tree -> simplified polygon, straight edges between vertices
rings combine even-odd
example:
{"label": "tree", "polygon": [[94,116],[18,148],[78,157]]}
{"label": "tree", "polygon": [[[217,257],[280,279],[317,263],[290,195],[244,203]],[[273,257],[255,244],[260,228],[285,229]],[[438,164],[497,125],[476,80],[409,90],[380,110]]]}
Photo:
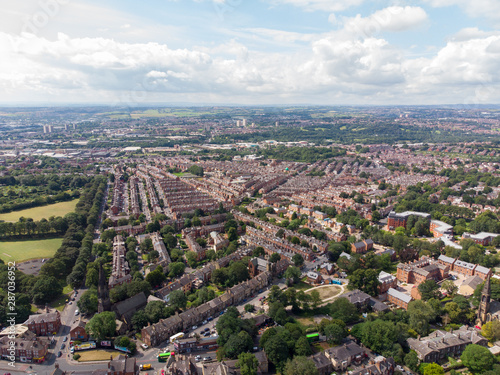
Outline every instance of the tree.
{"label": "tree", "polygon": [[238,367],[239,365],[241,375],[256,375],[259,362],[258,361],[254,354],[250,353],[241,353],[238,357]]}
{"label": "tree", "polygon": [[284,375],[318,375],[318,371],[313,361],[303,356],[297,356],[290,360],[287,361],[284,370]]}
{"label": "tree", "polygon": [[455,294],[458,289],[454,282],[450,280],[445,280],[442,284],[441,286],[450,296],[454,294]]}
{"label": "tree", "polygon": [[227,233],[228,239],[230,241],[234,241],[238,240],[238,237],[236,229],[234,227],[230,227]]}
{"label": "tree", "polygon": [[413,371],[417,371],[419,361],[417,353],[413,350],[412,350],[404,357],[404,361],[405,365]]}
{"label": "tree", "polygon": [[465,349],[460,358],[465,366],[473,373],[481,373],[492,368],[496,361],[495,357],[493,355],[488,348],[479,345],[473,344],[469,344]]}
{"label": "tree", "polygon": [[495,321],[488,322],[482,326],[481,333],[488,341],[493,342],[499,340],[500,340],[500,321],[495,320]]}
{"label": "tree", "polygon": [[77,305],[83,314],[84,313],[89,314],[93,314],[97,312],[98,310],[98,302],[97,289],[95,288],[91,288],[83,293],[77,303]]}
{"label": "tree", "polygon": [[306,337],[305,336],[301,336],[297,341],[295,345],[295,354],[299,356],[308,356],[312,354],[312,350],[308,341]]}
{"label": "tree", "polygon": [[191,268],[195,268],[197,265],[197,263],[198,257],[196,253],[192,251],[188,251],[186,254],[186,259],[188,264]]}
{"label": "tree", "polygon": [[118,346],[119,347],[124,347],[130,350],[131,354],[134,354],[136,351],[136,343],[132,341],[126,336],[119,336],[121,337],[117,337],[114,341],[114,345]]}
{"label": "tree", "polygon": [[115,312],[107,311],[94,315],[85,326],[86,333],[99,341],[104,340],[105,338],[114,336],[116,329]]}
{"label": "tree", "polygon": [[172,291],[169,295],[169,301],[172,306],[178,309],[185,309],[185,308],[187,304],[187,298],[183,291],[181,290],[174,290],[176,291]]}
{"label": "tree", "polygon": [[335,323],[333,323],[328,325],[323,329],[327,338],[327,340],[330,344],[339,345],[342,340],[342,339],[346,337],[346,333],[345,329],[341,326]]}
{"label": "tree", "polygon": [[432,298],[438,298],[439,294],[439,290],[438,292],[439,287],[435,281],[433,280],[426,280],[418,286],[418,289],[421,295],[422,299],[422,300],[426,301]]}
{"label": "tree", "polygon": [[[263,346],[266,354],[271,362],[280,370],[289,356],[289,349],[286,342],[283,340],[276,334],[265,341],[265,343]],[[261,337],[264,338],[264,336]]]}
{"label": "tree", "polygon": [[284,274],[284,277],[287,279],[292,279],[294,283],[296,283],[300,280],[301,272],[297,267],[289,266],[291,267],[288,267]]}
{"label": "tree", "polygon": [[185,270],[185,264],[181,262],[173,262],[175,263],[170,263],[168,266],[169,272],[168,276],[172,278],[175,277],[177,277],[183,274]]}
{"label": "tree", "polygon": [[251,350],[253,346],[253,341],[251,337],[248,332],[242,330],[236,335],[231,335],[229,339],[225,345],[224,344],[224,349],[227,357],[232,359],[237,358],[242,353],[247,352]]}
{"label": "tree", "polygon": [[62,294],[63,288],[55,277],[51,276],[50,277],[44,276],[39,276],[33,287],[32,291],[33,295],[33,303],[37,304],[41,304],[49,302],[53,300]]}
{"label": "tree", "polygon": [[98,283],[99,275],[98,271],[93,267],[88,270],[86,275],[85,286],[88,288],[95,286],[96,287]]}
{"label": "tree", "polygon": [[275,263],[279,261],[281,258],[281,257],[278,253],[274,253],[270,256],[269,260],[271,263]]}
{"label": "tree", "polygon": [[357,321],[359,317],[358,311],[355,305],[349,302],[347,298],[342,297],[335,300],[331,303],[330,308],[330,316],[334,319],[339,319],[346,323],[351,323]]}
{"label": "tree", "polygon": [[374,296],[378,296],[378,288],[379,284],[377,271],[374,269],[358,269],[349,276],[349,283],[348,287],[350,290],[359,289],[370,295]]}
{"label": "tree", "polygon": [[310,294],[312,306],[313,309],[316,309],[321,302],[321,298],[318,290],[313,290]]}
{"label": "tree", "polygon": [[132,317],[132,318],[131,322],[134,327],[136,330],[140,330],[148,324],[149,320],[147,315],[143,308],[142,310],[137,311]]}
{"label": "tree", "polygon": [[423,375],[444,375],[444,369],[439,365],[435,363],[429,363],[431,364],[427,364],[424,368]]}
{"label": "tree", "polygon": [[261,256],[265,254],[265,252],[264,248],[259,246],[260,247],[256,247],[253,251],[252,255],[255,257],[257,257]]}
{"label": "tree", "polygon": [[154,271],[151,272],[146,275],[146,281],[154,288],[161,285],[162,283],[166,278],[165,274],[163,273],[163,269],[161,266],[157,266]]}
{"label": "tree", "polygon": [[252,304],[247,304],[244,306],[244,310],[247,312],[252,312],[256,309],[255,308]]}
{"label": "tree", "polygon": [[409,303],[408,307],[407,312],[409,316],[409,323],[410,327],[420,334],[425,335],[429,332],[429,322],[436,318],[436,313],[431,305],[421,300],[416,300]]}
{"label": "tree", "polygon": [[294,254],[292,257],[292,261],[295,265],[295,266],[300,268],[304,263],[304,260],[301,254]]}

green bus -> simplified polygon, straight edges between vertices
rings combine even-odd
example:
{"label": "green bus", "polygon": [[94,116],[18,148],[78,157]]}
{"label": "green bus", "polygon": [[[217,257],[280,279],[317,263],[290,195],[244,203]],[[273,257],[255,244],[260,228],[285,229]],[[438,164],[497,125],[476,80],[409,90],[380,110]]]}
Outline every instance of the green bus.
{"label": "green bus", "polygon": [[319,340],[319,333],[314,333],[312,334],[308,334],[306,337],[309,342],[314,342]]}
{"label": "green bus", "polygon": [[167,353],[162,353],[158,354],[157,358],[159,362],[166,362],[170,356],[174,356],[175,354],[175,352],[165,352]]}

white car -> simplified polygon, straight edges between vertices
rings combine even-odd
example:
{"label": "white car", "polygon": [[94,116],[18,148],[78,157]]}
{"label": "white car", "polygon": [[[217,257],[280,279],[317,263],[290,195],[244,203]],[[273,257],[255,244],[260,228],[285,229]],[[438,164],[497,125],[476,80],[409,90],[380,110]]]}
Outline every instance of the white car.
{"label": "white car", "polygon": [[75,316],[78,316],[79,315],[79,311],[78,308],[75,312]]}
{"label": "white car", "polygon": [[199,327],[195,325],[195,326],[192,327],[192,330],[195,330]]}
{"label": "white car", "polygon": [[141,344],[141,347],[145,350],[149,348],[150,347],[146,344]]}

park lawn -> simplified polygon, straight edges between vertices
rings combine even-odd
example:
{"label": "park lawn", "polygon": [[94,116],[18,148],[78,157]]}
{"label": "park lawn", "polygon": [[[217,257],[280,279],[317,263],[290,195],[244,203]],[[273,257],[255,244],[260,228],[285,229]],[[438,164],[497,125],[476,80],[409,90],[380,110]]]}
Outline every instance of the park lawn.
{"label": "park lawn", "polygon": [[179,173],[172,173],[176,176],[181,177],[185,175],[187,173],[181,172],[177,172]]}
{"label": "park lawn", "polygon": [[[342,289],[338,286],[334,285],[329,285],[331,286],[327,286],[314,289],[314,290],[318,291],[319,294],[321,299],[324,300],[334,297],[340,293]],[[308,294],[311,294],[313,290],[305,292]]]}
{"label": "park lawn", "polygon": [[91,350],[74,352],[80,355],[78,362],[99,361],[109,361],[112,355],[114,360],[118,355],[123,354],[119,352],[114,350],[106,350],[99,349],[95,350]]}
{"label": "park lawn", "polygon": [[51,216],[63,216],[69,213],[74,211],[79,199],[75,199],[70,201],[55,203],[54,204],[37,207],[30,208],[28,209],[10,212],[11,213],[0,214],[0,220],[11,222],[17,222],[20,217],[31,218],[35,221],[45,218],[47,219]]}
{"label": "park lawn", "polygon": [[13,261],[19,262],[31,259],[47,258],[51,258],[62,244],[62,238],[55,238],[51,239],[32,240],[16,241],[10,241],[0,242],[0,258],[6,262]]}
{"label": "park lawn", "polygon": [[301,280],[297,283],[292,286],[297,290],[305,290],[309,289],[313,287],[312,285],[308,284]]}
{"label": "park lawn", "polygon": [[59,311],[63,310],[66,304],[66,300],[68,300],[73,289],[68,285],[66,285],[63,289],[63,293],[59,298],[54,301],[50,302],[50,307],[54,308]]}

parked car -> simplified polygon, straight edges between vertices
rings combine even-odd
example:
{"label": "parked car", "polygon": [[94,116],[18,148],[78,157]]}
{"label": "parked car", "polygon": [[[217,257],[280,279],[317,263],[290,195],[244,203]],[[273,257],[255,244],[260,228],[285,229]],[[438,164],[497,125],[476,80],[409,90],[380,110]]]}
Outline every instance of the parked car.
{"label": "parked car", "polygon": [[65,342],[69,339],[68,338],[66,335],[63,340],[63,342]]}
{"label": "parked car", "polygon": [[141,343],[141,347],[145,350],[149,348],[149,346],[148,345],[143,343],[142,345]]}
{"label": "parked car", "polygon": [[204,332],[203,336],[205,337],[209,337],[210,336],[210,332]]}
{"label": "parked car", "polygon": [[195,358],[195,359],[197,362],[201,360],[202,359],[201,355],[197,355]]}
{"label": "parked car", "polygon": [[142,371],[149,370],[153,367],[152,366],[151,364],[141,364],[140,366],[140,370]]}
{"label": "parked car", "polygon": [[208,317],[207,320],[207,321],[211,321],[214,319],[212,317]]}
{"label": "parked car", "polygon": [[195,330],[199,327],[195,325],[195,326],[192,327],[192,330]]}
{"label": "parked car", "polygon": [[57,354],[57,357],[61,357],[62,356],[62,352],[60,350]]}
{"label": "parked car", "polygon": [[204,325],[208,323],[207,319],[206,321],[205,319],[202,323],[202,325]]}
{"label": "parked car", "polygon": [[79,315],[79,311],[78,308],[75,312],[75,316],[78,316]]}
{"label": "parked car", "polygon": [[207,357],[203,357],[203,361],[210,361],[211,359],[211,357],[209,356],[205,356]]}
{"label": "parked car", "polygon": [[208,327],[204,329],[204,332],[210,331],[210,328]]}
{"label": "parked car", "polygon": [[69,301],[68,304],[71,305],[72,305],[72,301]]}
{"label": "parked car", "polygon": [[61,350],[63,350],[65,348],[65,344],[63,343],[61,346]]}

